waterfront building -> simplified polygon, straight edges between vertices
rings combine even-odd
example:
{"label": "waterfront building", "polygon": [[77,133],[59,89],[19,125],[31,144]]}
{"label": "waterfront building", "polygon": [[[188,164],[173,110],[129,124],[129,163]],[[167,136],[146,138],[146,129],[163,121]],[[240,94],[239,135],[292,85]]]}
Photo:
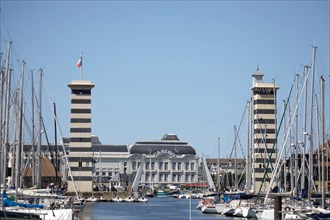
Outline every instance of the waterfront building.
{"label": "waterfront building", "polygon": [[[97,136],[91,136],[91,155],[87,158],[92,167],[91,182],[94,186],[104,186],[108,190],[112,184],[117,188],[130,188],[135,178],[138,169],[141,165],[141,157],[144,153],[146,157],[143,175],[141,176],[140,183],[146,186],[165,186],[169,184],[173,184],[179,186],[183,184],[186,185],[199,182],[198,159],[196,155],[195,149],[186,142],[180,141],[176,135],[172,134],[165,134],[161,140],[155,140],[139,141],[132,145],[116,145],[102,144]],[[41,145],[41,153],[43,158],[48,158],[54,164],[47,163],[48,170],[52,169],[52,173],[57,169],[58,173],[58,177],[62,177],[62,181],[55,184],[62,187],[71,182],[69,171],[65,155],[68,155],[69,161],[76,160],[71,158],[70,138],[63,138],[63,146],[45,145]],[[25,163],[31,167],[33,155],[31,145],[24,145],[24,157]],[[55,175],[51,175],[52,178],[46,178],[42,177],[42,187],[51,183],[56,183]],[[24,184],[28,187],[32,187],[31,171],[27,171],[26,177]],[[73,169],[72,173],[76,173],[75,177],[79,182],[80,175],[84,172],[77,172]],[[78,154],[73,149],[74,155]],[[82,157],[81,161],[86,160]],[[69,187],[67,191],[71,192]],[[79,192],[83,192],[81,188]]]}
{"label": "waterfront building", "polygon": [[[92,154],[91,131],[91,91],[94,86],[91,81],[85,80],[74,80],[68,86],[71,90],[71,103],[70,126],[70,152],[68,157],[69,161],[69,165],[71,170],[68,177],[68,191],[73,192],[76,190],[80,192],[92,192],[92,183],[93,165]],[[73,181],[71,181],[73,177]]]}
{"label": "waterfront building", "polygon": [[[195,149],[186,142],[180,141],[176,134],[165,134],[161,140],[156,140],[138,141],[133,145],[112,145],[102,144],[97,136],[92,136],[92,156],[94,163],[93,182],[94,186],[105,186],[108,190],[111,186],[113,177],[119,176],[119,182],[116,182],[116,186],[129,189],[135,179],[138,170],[141,165],[141,161],[142,155],[145,155],[145,163],[143,166],[144,171],[140,180],[140,184],[147,186],[153,186],[157,187],[165,186],[169,184],[180,185],[190,183],[196,183],[198,180],[198,161],[199,159],[196,155]],[[69,140],[65,138],[64,142],[68,144]]]}
{"label": "waterfront building", "polygon": [[253,189],[255,193],[264,192],[268,189],[270,180],[272,176],[272,172],[275,164],[277,152],[276,151],[276,135],[277,131],[276,118],[276,94],[279,87],[275,86],[275,82],[269,83],[263,82],[263,73],[257,68],[253,75],[252,96],[253,124],[253,132],[254,148],[252,168],[253,175],[252,178],[254,181]]}
{"label": "waterfront building", "polygon": [[109,186],[110,181],[112,177],[116,176],[117,174],[121,175],[120,181],[122,179],[123,184],[119,183],[118,186],[119,187],[125,183],[128,178],[124,178],[127,176],[127,166],[130,155],[129,152],[129,145],[116,145],[102,144],[97,136],[92,136],[92,148],[94,164],[93,180],[94,186],[96,185],[101,186],[99,185]]}
{"label": "waterfront building", "polygon": [[196,183],[198,180],[198,161],[199,159],[194,148],[186,142],[182,141],[174,134],[165,134],[161,140],[149,140],[136,142],[130,149],[130,158],[128,166],[130,173],[135,176],[140,165],[141,157],[144,154],[146,158],[145,160],[144,171],[141,177],[140,183],[151,187],[155,186],[159,187],[169,185],[169,184],[179,186],[183,184]]}

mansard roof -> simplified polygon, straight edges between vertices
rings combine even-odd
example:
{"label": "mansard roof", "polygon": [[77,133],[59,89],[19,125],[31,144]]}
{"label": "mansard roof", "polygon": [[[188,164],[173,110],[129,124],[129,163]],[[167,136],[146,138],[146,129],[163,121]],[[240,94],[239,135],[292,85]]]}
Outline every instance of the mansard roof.
{"label": "mansard roof", "polygon": [[[122,152],[128,153],[128,145],[108,145],[110,144],[103,145],[99,139],[98,136],[92,135],[91,138],[92,146],[92,150],[93,148],[94,152],[100,152],[98,151],[105,152],[113,152],[124,153]],[[63,142],[67,144],[71,143],[70,142],[70,138],[63,138]]]}
{"label": "mansard roof", "polygon": [[175,154],[184,155],[182,154],[187,154],[196,155],[196,153],[195,149],[186,142],[183,142],[179,140],[175,134],[165,134],[161,140],[153,140],[139,141],[137,142],[131,147],[130,152],[132,154],[153,154],[164,151],[169,151]]}
{"label": "mansard roof", "polygon": [[98,151],[105,152],[116,152],[121,153],[123,152],[128,153],[128,145],[92,145],[92,147],[95,153],[100,152]]}

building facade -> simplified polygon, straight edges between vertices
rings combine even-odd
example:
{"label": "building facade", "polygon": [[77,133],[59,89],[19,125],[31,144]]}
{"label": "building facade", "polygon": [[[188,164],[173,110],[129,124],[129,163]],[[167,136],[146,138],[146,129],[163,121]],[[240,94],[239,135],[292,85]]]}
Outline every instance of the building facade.
{"label": "building facade", "polygon": [[264,192],[268,189],[270,180],[272,176],[273,167],[274,167],[276,159],[276,137],[277,131],[276,126],[276,95],[278,88],[274,83],[267,83],[263,82],[263,74],[257,69],[253,76],[252,94],[253,126],[253,134],[254,148],[252,168],[253,170],[253,177],[254,183],[253,188],[254,192]]}
{"label": "building facade", "polygon": [[[158,187],[165,186],[169,184],[178,185],[189,183],[196,183],[198,180],[198,158],[196,155],[195,149],[186,142],[180,141],[176,135],[172,134],[165,134],[161,140],[155,140],[139,141],[132,145],[103,145],[96,136],[92,136],[92,156],[94,161],[93,184],[99,186],[101,185],[110,188],[112,178],[119,174],[120,177],[118,185],[130,189],[135,179],[138,169],[142,165],[143,173],[139,181],[142,185],[147,186]],[[145,157],[145,163],[141,164],[143,154]]]}
{"label": "building facade", "polygon": [[[102,144],[97,136],[92,136],[92,148],[94,164],[93,181],[94,186],[97,185],[102,185],[109,186],[109,182],[111,178],[119,174],[119,175],[128,177],[127,168],[130,155],[129,152],[129,145],[116,145]],[[128,178],[121,178],[124,186],[128,180]]]}
{"label": "building facade", "polygon": [[144,171],[141,177],[140,183],[150,187],[156,186],[160,187],[170,184],[179,186],[180,185],[188,183],[196,183],[198,180],[198,158],[196,155],[195,149],[186,142],[180,141],[176,134],[165,134],[161,140],[151,141],[152,140],[144,141],[137,141],[130,149],[129,171],[132,175],[134,177],[140,165],[141,157],[144,154],[146,158],[144,166]]}

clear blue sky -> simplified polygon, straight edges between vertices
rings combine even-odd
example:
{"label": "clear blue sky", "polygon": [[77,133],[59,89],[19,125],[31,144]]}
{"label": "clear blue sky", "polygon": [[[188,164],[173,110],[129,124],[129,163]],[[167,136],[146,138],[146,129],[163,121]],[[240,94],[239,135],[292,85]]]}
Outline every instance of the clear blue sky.
{"label": "clear blue sky", "polygon": [[[270,82],[274,79],[276,83],[280,87],[278,101],[281,102],[288,94],[295,74],[302,74],[304,64],[311,64],[312,52],[312,44],[317,43],[317,77],[323,74],[329,81],[329,30],[330,10],[329,1],[324,0],[320,1],[11,1],[1,1],[1,52],[5,54],[8,40],[13,40],[12,67],[18,76],[20,69],[19,59],[27,61],[26,72],[32,70],[36,73],[41,66],[44,70],[45,80],[52,100],[57,106],[57,111],[64,137],[69,137],[70,107],[70,91],[67,85],[73,80],[79,79],[79,70],[75,64],[83,51],[83,79],[90,80],[95,84],[92,94],[92,133],[98,136],[103,144],[133,144],[137,141],[146,140],[158,140],[166,133],[175,133],[182,141],[186,141],[194,147],[199,155],[205,154],[211,157],[217,157],[218,136],[221,138],[221,157],[227,157],[234,142],[234,125],[238,126],[247,101],[251,95],[252,75],[258,64],[265,75],[264,80]],[[241,141],[245,147],[245,133],[243,129]]]}

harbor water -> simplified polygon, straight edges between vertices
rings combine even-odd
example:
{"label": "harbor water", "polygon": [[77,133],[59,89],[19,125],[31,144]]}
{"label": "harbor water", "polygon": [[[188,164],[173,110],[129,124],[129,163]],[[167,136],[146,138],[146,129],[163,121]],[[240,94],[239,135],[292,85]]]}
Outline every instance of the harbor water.
{"label": "harbor water", "polygon": [[84,209],[79,215],[80,220],[155,220],[174,220],[187,220],[191,219],[196,220],[209,220],[216,219],[220,220],[235,219],[242,219],[240,218],[226,217],[222,215],[210,214],[204,214],[199,210],[195,209],[199,201],[198,199],[180,199],[169,197],[164,197],[162,198],[156,197],[152,198],[148,198],[148,202],[144,203],[140,203],[132,202],[134,203],[122,202],[102,202],[88,203]]}

